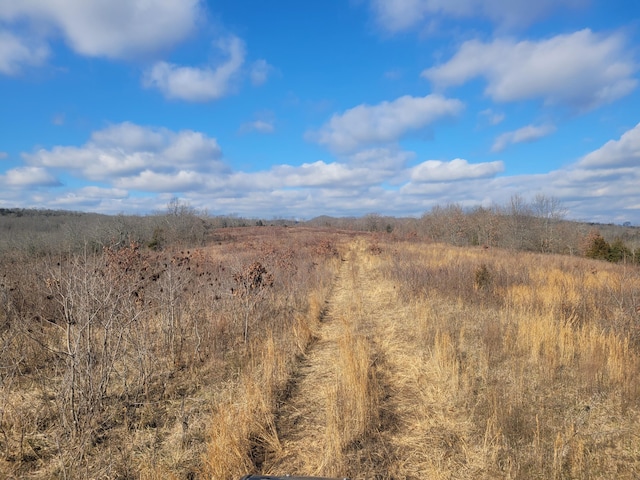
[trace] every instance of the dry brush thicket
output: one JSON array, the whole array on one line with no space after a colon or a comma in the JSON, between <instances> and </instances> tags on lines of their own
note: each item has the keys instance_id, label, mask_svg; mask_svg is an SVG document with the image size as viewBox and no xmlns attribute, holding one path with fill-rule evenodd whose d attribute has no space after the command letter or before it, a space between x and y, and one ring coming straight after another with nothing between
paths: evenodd
<instances>
[{"instance_id":1,"label":"dry brush thicket","mask_svg":"<svg viewBox=\"0 0 640 480\"><path fill-rule=\"evenodd\" d=\"M37 258L4 255L0 293L0 475L9 478L237 478L248 473L348 476L352 478L638 478L640 471L640 273L638 265L609 263L570 256L548 255L396 239L388 233L358 234L316 229L264 227L226 230L224 239L202 248L154 251L132 244L99 250Z\"/></svg>"},{"instance_id":2,"label":"dry brush thicket","mask_svg":"<svg viewBox=\"0 0 640 480\"><path fill-rule=\"evenodd\" d=\"M266 403L282 389L296 356L305 349L338 257L333 233L278 228L226 230L224 240L203 248L153 251L134 243L77 252L31 257L19 251L3 255L0 269L0 478L202 478L212 455L208 443L218 425L212 420L227 402L246 396L263 396ZM238 415L233 425L239 432L245 427L250 447L269 432L268 417L263 424L252 418L262 412L253 404L250 423Z\"/></svg>"}]
</instances>

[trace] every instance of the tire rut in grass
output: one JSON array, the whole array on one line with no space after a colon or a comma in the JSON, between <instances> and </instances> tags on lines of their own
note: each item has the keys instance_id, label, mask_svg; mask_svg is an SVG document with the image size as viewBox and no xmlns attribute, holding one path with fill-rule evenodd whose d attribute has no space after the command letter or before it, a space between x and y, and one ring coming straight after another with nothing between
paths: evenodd
<instances>
[{"instance_id":1,"label":"tire rut in grass","mask_svg":"<svg viewBox=\"0 0 640 480\"><path fill-rule=\"evenodd\" d=\"M320 314L319 330L305 353L300 359L297 367L291 378L279 403L276 415L276 426L281 445L279 451L269 453L261 471L266 474L318 475L323 471L323 446L325 438L326 416L325 394L335 375L333 368L333 361L337 355L337 334L334 320L335 298L342 294L344 271L348 262L344 261L341 265L324 308Z\"/></svg>"},{"instance_id":2,"label":"tire rut in grass","mask_svg":"<svg viewBox=\"0 0 640 480\"><path fill-rule=\"evenodd\" d=\"M277 427L281 448L276 452L269 452L262 470L265 474L348 476L352 478L384 478L395 455L387 440L397 424L393 391L391 385L392 367L379 340L381 332L379 302L390 300L376 298L375 269L368 263L363 263L364 246L356 243L345 257L327 302L327 308L317 336L300 362L283 396L277 416Z\"/></svg>"}]
</instances>

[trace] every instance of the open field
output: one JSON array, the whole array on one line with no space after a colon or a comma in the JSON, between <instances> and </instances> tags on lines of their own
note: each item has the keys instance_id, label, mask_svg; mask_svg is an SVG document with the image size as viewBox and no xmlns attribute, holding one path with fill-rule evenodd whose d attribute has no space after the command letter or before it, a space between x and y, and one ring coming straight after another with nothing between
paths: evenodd
<instances>
[{"instance_id":1,"label":"open field","mask_svg":"<svg viewBox=\"0 0 640 480\"><path fill-rule=\"evenodd\" d=\"M0 476L8 478L237 478L247 473L318 475L357 478L639 478L640 468L640 270L637 265L614 264L571 256L546 255L477 247L457 247L424 241L327 229L258 227L222 230L214 242L197 248L154 251L134 245L31 258L19 253L2 257L0 302Z\"/></svg>"}]
</instances>

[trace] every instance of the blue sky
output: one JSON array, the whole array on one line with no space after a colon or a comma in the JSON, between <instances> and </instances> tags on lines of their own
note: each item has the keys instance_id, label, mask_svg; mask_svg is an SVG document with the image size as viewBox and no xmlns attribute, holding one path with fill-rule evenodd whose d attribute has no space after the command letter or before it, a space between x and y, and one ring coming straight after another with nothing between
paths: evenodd
<instances>
[{"instance_id":1,"label":"blue sky","mask_svg":"<svg viewBox=\"0 0 640 480\"><path fill-rule=\"evenodd\" d=\"M289 0L285 1L115 0L0 0L0 207L34 207L114 213L149 213L162 210L174 196L213 215L228 214L257 217L310 218L319 215L420 215L438 204L457 203L465 207L503 205L515 194L531 201L538 193L559 199L573 220L640 224L640 90L638 83L640 4L630 0Z\"/></svg>"}]
</instances>

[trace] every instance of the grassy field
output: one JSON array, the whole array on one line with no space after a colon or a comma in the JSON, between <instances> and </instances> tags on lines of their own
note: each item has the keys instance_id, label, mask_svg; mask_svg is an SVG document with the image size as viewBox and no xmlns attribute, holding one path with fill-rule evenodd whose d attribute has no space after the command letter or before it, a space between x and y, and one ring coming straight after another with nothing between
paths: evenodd
<instances>
[{"instance_id":1,"label":"grassy field","mask_svg":"<svg viewBox=\"0 0 640 480\"><path fill-rule=\"evenodd\" d=\"M640 469L640 267L579 258L401 240L387 234L370 235L310 228L258 227L227 230L208 246L155 252L135 245L39 258L4 255L0 299L0 474L4 478L178 478L233 479L248 473L337 476L355 478L639 478Z\"/></svg>"}]
</instances>

